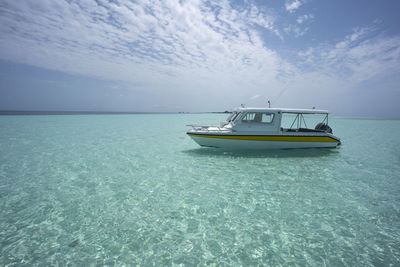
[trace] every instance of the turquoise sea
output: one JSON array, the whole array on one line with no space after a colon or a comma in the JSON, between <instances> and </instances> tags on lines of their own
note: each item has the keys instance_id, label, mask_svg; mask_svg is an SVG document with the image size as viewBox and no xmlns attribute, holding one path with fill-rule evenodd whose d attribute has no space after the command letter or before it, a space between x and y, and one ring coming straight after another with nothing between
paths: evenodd
<instances>
[{"instance_id":1,"label":"turquoise sea","mask_svg":"<svg viewBox=\"0 0 400 267\"><path fill-rule=\"evenodd\" d=\"M330 117L330 122L335 134L343 140L340 149L277 150L264 152L228 151L200 147L186 136L187 124L217 124L225 119L225 114L133 114L129 115L70 115L0 116L0 266L103 266L178 266L212 265L242 266L400 266L400 120L375 120Z\"/></svg>"}]
</instances>

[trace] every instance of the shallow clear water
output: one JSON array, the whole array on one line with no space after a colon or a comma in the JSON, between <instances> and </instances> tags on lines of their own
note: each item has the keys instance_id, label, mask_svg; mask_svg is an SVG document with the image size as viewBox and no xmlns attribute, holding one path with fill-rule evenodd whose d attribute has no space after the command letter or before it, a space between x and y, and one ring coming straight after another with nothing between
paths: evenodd
<instances>
[{"instance_id":1,"label":"shallow clear water","mask_svg":"<svg viewBox=\"0 0 400 267\"><path fill-rule=\"evenodd\" d=\"M184 134L190 123L204 124L222 121L226 115L212 114L177 114L173 115L124 115L0 116L0 265L135 265L152 266L187 265L216 265L353 266L400 266L400 120L364 120L332 118L330 124L343 143L340 149L327 150L315 149L260 152L230 152L200 147Z\"/></svg>"}]
</instances>

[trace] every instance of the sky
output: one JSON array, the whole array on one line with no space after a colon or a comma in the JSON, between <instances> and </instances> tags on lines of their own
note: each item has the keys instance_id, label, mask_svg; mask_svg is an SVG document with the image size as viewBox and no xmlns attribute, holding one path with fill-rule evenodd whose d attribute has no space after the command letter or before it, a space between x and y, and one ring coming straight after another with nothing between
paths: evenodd
<instances>
[{"instance_id":1,"label":"sky","mask_svg":"<svg viewBox=\"0 0 400 267\"><path fill-rule=\"evenodd\" d=\"M250 107L265 107L270 99L272 107L329 109L335 115L386 117L400 117L400 1L396 0L269 0L218 0L167 0L163 1L147 0L1 0L0 5L0 110L136 111L143 112L186 112L231 110L243 104Z\"/></svg>"}]
</instances>

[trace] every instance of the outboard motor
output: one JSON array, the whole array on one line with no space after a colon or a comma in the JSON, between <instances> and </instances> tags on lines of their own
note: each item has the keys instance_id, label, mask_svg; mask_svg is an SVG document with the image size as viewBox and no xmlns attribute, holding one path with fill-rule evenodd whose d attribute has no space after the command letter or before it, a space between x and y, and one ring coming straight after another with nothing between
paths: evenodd
<instances>
[{"instance_id":1,"label":"outboard motor","mask_svg":"<svg viewBox=\"0 0 400 267\"><path fill-rule=\"evenodd\" d=\"M318 123L315 127L315 130L318 130L323 131L329 133L333 134L332 133L332 130L330 126L322 122Z\"/></svg>"}]
</instances>

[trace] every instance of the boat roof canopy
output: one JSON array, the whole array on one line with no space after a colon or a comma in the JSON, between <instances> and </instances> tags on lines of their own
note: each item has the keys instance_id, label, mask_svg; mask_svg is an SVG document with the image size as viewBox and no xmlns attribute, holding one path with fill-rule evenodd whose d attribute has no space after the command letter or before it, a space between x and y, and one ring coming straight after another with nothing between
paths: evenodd
<instances>
[{"instance_id":1,"label":"boat roof canopy","mask_svg":"<svg viewBox=\"0 0 400 267\"><path fill-rule=\"evenodd\" d=\"M241 111L260 112L269 112L267 111L274 112L278 112L296 114L328 114L329 112L328 110L308 109L297 109L277 108L241 108L243 107L236 109L236 111Z\"/></svg>"}]
</instances>

